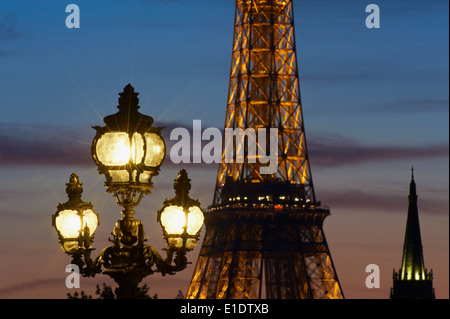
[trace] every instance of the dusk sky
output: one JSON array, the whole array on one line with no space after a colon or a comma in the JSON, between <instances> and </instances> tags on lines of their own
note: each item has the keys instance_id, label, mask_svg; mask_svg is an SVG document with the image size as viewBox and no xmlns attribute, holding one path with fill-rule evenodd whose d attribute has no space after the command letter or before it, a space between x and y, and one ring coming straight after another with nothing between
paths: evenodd
<instances>
[{"instance_id":1,"label":"dusk sky","mask_svg":"<svg viewBox=\"0 0 450 319\"><path fill-rule=\"evenodd\" d=\"M84 187L83 200L92 203L100 218L94 241L94 257L106 246L116 220L122 217L113 197L105 192L103 175L99 175L90 154L91 144L96 132L90 126L103 125L103 117L117 112L118 94L130 82L140 94L140 112L154 117L156 126L165 126L164 135L170 152L169 134L174 127L192 128L192 120L201 120L203 128L212 127L223 129L228 93L235 7L235 0L82 0L62 1L0 0L0 298L65 298L70 289L65 286L65 269L71 260L61 249L50 219L58 204L67 201L65 187L71 173L77 172ZM411 167L415 169L425 266L433 270L436 298L449 298L449 28L447 0L341 0L295 0L296 45L306 134L316 197L332 211L324 224L324 230L345 298L389 298L393 269L400 269L405 230ZM154 189L136 209L135 218L143 221L150 244L160 251L165 245L155 214L165 199L173 197L173 181L181 168L186 168L192 181L191 198L199 199L204 208L211 205L218 164L174 165L168 155L159 175L153 179ZM184 271L173 276L152 275L143 281L161 298L174 298L179 290L186 294L201 245L187 255L192 264ZM365 7L375 2L381 9L381 29L367 29ZM368 289L365 284L368 264L377 264L381 271L381 289ZM116 285L108 276L98 275L94 278L81 278L81 289L93 295L97 284ZM80 7L80 29L66 28L66 6L73 3Z\"/></svg>"}]
</instances>

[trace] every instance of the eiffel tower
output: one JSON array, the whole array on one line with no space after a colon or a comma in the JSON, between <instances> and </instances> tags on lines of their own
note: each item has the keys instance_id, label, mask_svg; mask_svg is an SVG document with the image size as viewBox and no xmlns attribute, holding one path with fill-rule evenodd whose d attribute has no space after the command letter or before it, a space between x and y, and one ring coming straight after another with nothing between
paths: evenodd
<instances>
[{"instance_id":1,"label":"eiffel tower","mask_svg":"<svg viewBox=\"0 0 450 319\"><path fill-rule=\"evenodd\" d=\"M236 8L231 71L225 129L276 129L278 136L278 168L274 174L262 174L262 169L266 164L259 158L251 157L248 144L228 141L230 147L238 153L244 154L244 161L237 161L227 162L224 155L219 168L213 202L205 216L206 233L187 295L187 299L327 299L344 297L332 260L323 229L323 221L331 213L316 200L308 156L302 111L295 41L292 0L236 0ZM266 130L266 139L258 140L258 147L269 144L269 137ZM246 136L247 143L252 140L251 136Z\"/></svg>"}]
</instances>

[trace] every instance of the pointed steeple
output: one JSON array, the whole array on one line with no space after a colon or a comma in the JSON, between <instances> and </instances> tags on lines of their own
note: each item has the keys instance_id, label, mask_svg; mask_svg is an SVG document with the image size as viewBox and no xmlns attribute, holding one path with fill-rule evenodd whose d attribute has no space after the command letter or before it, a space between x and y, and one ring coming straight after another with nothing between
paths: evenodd
<instances>
[{"instance_id":1,"label":"pointed steeple","mask_svg":"<svg viewBox=\"0 0 450 319\"><path fill-rule=\"evenodd\" d=\"M425 270L421 236L418 211L417 200L418 199L414 177L414 170L412 167L412 176L410 184L410 190L408 198L409 200L407 222L404 242L403 251L402 266L400 276L402 280L425 280Z\"/></svg>"},{"instance_id":2,"label":"pointed steeple","mask_svg":"<svg viewBox=\"0 0 450 319\"><path fill-rule=\"evenodd\" d=\"M433 285L432 287L433 274L425 269L421 236L417 203L418 199L416 185L414 178L414 167L412 171L408 201L408 211L402 258L402 263L399 272L394 271L393 280L393 287L391 291L391 299L435 299Z\"/></svg>"}]
</instances>

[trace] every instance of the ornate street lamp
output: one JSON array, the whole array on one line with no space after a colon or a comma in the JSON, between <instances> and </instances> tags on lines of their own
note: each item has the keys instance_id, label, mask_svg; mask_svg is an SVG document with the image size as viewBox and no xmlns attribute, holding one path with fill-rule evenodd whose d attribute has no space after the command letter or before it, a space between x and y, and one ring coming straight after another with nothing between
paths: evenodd
<instances>
[{"instance_id":1,"label":"ornate street lamp","mask_svg":"<svg viewBox=\"0 0 450 319\"><path fill-rule=\"evenodd\" d=\"M117 113L104 118L105 127L94 126L97 132L92 145L92 155L100 173L106 176L106 185L108 192L125 193L131 190L135 190L142 193L149 194L152 187L152 177L158 175L160 167L165 157L165 144L161 134L162 128L153 128L153 118L138 112L139 94L134 92L134 88L128 84L120 95Z\"/></svg>"},{"instance_id":2,"label":"ornate street lamp","mask_svg":"<svg viewBox=\"0 0 450 319\"><path fill-rule=\"evenodd\" d=\"M99 223L99 219L97 214L93 209L93 205L82 201L81 196L83 189L78 177L76 174L72 174L69 181L66 185L66 193L68 194L69 200L65 203L58 205L56 214L52 216L52 224L57 230L62 249L69 254L75 255L80 252L90 250L95 231Z\"/></svg>"},{"instance_id":3,"label":"ornate street lamp","mask_svg":"<svg viewBox=\"0 0 450 319\"><path fill-rule=\"evenodd\" d=\"M178 177L175 181L174 186L176 196L169 200L164 201L164 206L158 213L158 220L161 224L164 236L169 247L174 250L182 250L189 251L195 248L200 234L200 230L204 221L204 217L199 201L191 199L188 195L191 185L186 170L182 169L179 173Z\"/></svg>"},{"instance_id":4,"label":"ornate street lamp","mask_svg":"<svg viewBox=\"0 0 450 319\"><path fill-rule=\"evenodd\" d=\"M168 246L166 250L167 257L163 259L153 247L143 244L146 240L142 222L134 218L134 209L141 201L144 195L150 193L152 188L152 177L158 175L160 168L165 156L165 144L161 134L162 128L154 128L152 118L138 112L138 99L133 87L129 83L120 94L118 112L104 118L105 127L94 127L97 132L92 145L92 155L100 174L104 174L106 178L105 186L108 193L113 193L118 205L122 207L123 218L117 221L110 240L114 244L103 249L95 261L91 259L93 233L98 223L98 216L94 211L92 205L81 201L82 188L77 175L72 174L66 190L69 196L69 202L59 205L56 213L53 217L53 225L56 229L64 251L73 257L73 263L79 267L82 275L88 277L101 273L109 275L119 284L115 291L117 298L134 298L139 297L138 285L143 278L155 272L171 275L186 268L187 264L186 252L192 250L196 245L203 222L203 214L198 201L189 198L188 193L191 186L185 170L181 170L174 185L176 195L173 199L165 201L163 207L158 213L158 220L161 224Z\"/></svg>"}]
</instances>

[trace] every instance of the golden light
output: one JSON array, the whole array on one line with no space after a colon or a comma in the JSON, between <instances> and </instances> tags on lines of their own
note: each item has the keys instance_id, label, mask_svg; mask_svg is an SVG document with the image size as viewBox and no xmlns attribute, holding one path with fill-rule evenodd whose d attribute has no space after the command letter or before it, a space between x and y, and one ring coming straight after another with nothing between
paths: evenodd
<instances>
[{"instance_id":1,"label":"golden light","mask_svg":"<svg viewBox=\"0 0 450 319\"><path fill-rule=\"evenodd\" d=\"M100 138L97 142L96 148L96 152L98 160L104 165L113 166L122 166L127 164L130 160L130 150L128 134L119 132L117 133L106 133L100 137Z\"/></svg>"},{"instance_id":2,"label":"golden light","mask_svg":"<svg viewBox=\"0 0 450 319\"><path fill-rule=\"evenodd\" d=\"M64 210L58 214L58 215L55 219L55 226L57 230L64 239L71 238L77 238L80 234L81 227L82 223L77 211L73 210Z\"/></svg>"},{"instance_id":3,"label":"golden light","mask_svg":"<svg viewBox=\"0 0 450 319\"><path fill-rule=\"evenodd\" d=\"M180 235L184 232L186 221L186 214L181 206L167 206L163 211L161 215L161 225L169 235Z\"/></svg>"},{"instance_id":4,"label":"golden light","mask_svg":"<svg viewBox=\"0 0 450 319\"><path fill-rule=\"evenodd\" d=\"M179 206L167 206L161 214L161 223L164 228L169 235L182 235L185 229L186 229L187 234L192 236L197 234L203 225L204 219L203 213L198 206L190 207L187 213L184 211L183 207Z\"/></svg>"},{"instance_id":5,"label":"golden light","mask_svg":"<svg viewBox=\"0 0 450 319\"><path fill-rule=\"evenodd\" d=\"M144 135L146 143L146 156L144 162L144 164L151 167L155 167L159 166L162 162L165 156L165 144L162 138L158 134L150 133L145 133Z\"/></svg>"},{"instance_id":6,"label":"golden light","mask_svg":"<svg viewBox=\"0 0 450 319\"><path fill-rule=\"evenodd\" d=\"M99 138L96 144L96 154L97 160L106 166L123 166L131 163L134 165L144 164L151 167L156 167L160 165L164 157L165 151L165 146L161 137L154 133L146 133L144 134L134 133L131 139L130 139L128 134L123 132L109 132L111 133L106 133Z\"/></svg>"}]
</instances>

